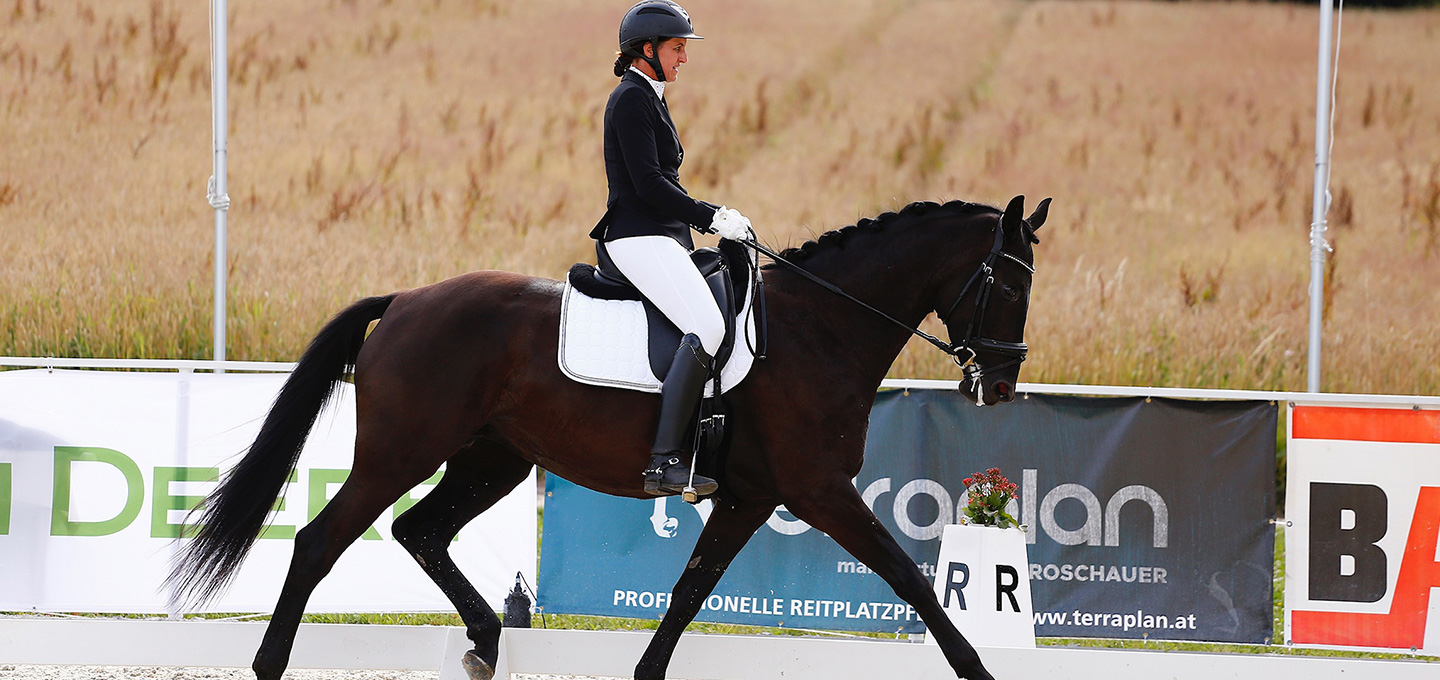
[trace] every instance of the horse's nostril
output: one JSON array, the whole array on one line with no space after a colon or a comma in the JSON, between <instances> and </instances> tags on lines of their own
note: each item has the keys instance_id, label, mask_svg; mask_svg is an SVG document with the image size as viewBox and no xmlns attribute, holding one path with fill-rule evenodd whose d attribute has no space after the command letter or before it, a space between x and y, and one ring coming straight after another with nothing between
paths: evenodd
<instances>
[{"instance_id":1,"label":"horse's nostril","mask_svg":"<svg viewBox=\"0 0 1440 680\"><path fill-rule=\"evenodd\" d=\"M1009 383L1001 382L996 384L994 389L1001 400L1007 402L1013 400L1012 388Z\"/></svg>"}]
</instances>

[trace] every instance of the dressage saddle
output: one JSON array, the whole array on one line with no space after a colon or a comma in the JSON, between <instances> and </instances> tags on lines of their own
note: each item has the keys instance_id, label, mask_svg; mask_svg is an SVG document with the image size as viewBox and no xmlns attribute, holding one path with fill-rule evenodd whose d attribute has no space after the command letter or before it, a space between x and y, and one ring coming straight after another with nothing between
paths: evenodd
<instances>
[{"instance_id":1,"label":"dressage saddle","mask_svg":"<svg viewBox=\"0 0 1440 680\"><path fill-rule=\"evenodd\" d=\"M596 241L597 265L577 263L569 270L567 278L576 291L593 298L608 300L637 300L643 303L647 319L649 362L655 377L663 382L682 337L681 331L652 304L629 282L610 257L603 242ZM719 248L709 247L697 249L691 253L692 260L704 278L726 321L725 339L715 356L714 372L718 373L732 353L736 336L737 316L742 310L746 288L750 279L750 263L742 246L722 241Z\"/></svg>"}]
</instances>

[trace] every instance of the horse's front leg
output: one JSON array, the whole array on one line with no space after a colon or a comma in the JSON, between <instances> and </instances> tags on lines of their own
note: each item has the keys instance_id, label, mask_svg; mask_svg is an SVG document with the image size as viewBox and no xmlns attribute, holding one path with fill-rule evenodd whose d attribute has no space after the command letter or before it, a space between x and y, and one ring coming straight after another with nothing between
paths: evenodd
<instances>
[{"instance_id":1,"label":"horse's front leg","mask_svg":"<svg viewBox=\"0 0 1440 680\"><path fill-rule=\"evenodd\" d=\"M801 499L785 498L787 510L813 527L829 535L847 551L884 579L900 597L917 611L958 677L974 680L993 680L993 676L985 669L975 649L952 624L935 596L931 585L914 562L875 517L855 488L847 483L825 485L824 493L808 493Z\"/></svg>"},{"instance_id":2,"label":"horse's front leg","mask_svg":"<svg viewBox=\"0 0 1440 680\"><path fill-rule=\"evenodd\" d=\"M673 589L669 607L635 671L635 680L659 680L663 678L681 634L698 613L704 601L710 594L735 556L776 508L774 504L741 504L717 499L717 504L698 540L689 562Z\"/></svg>"}]
</instances>

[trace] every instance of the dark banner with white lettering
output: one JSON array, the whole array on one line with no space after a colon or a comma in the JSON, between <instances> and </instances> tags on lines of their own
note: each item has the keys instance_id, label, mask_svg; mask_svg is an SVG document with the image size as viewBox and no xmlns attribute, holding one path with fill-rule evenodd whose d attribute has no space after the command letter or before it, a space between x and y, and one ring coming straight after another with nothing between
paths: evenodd
<instances>
[{"instance_id":1,"label":"dark banner with white lettering","mask_svg":"<svg viewBox=\"0 0 1440 680\"><path fill-rule=\"evenodd\" d=\"M955 522L964 503L964 477L997 466L1021 488L1013 512L1026 526L1037 636L1106 637L1260 643L1272 636L1274 472L1277 407L1272 403L1031 395L1012 404L980 409L948 390L893 390L879 394L871 418L865 464L855 483L876 515L931 579L944 525ZM543 611L641 618L660 617L710 509L708 501L692 507L675 498L640 500L607 497L548 475L538 594ZM878 577L824 536L781 509L751 539L707 602L698 620L782 627L887 632L922 632L917 615Z\"/></svg>"}]
</instances>

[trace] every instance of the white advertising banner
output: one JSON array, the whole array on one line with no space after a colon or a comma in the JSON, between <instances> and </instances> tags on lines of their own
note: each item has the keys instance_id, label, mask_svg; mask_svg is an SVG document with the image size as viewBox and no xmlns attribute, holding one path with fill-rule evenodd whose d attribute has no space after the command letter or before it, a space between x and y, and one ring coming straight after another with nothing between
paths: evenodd
<instances>
[{"instance_id":1,"label":"white advertising banner","mask_svg":"<svg viewBox=\"0 0 1440 680\"><path fill-rule=\"evenodd\" d=\"M163 587L185 513L207 495L253 440L286 375L155 373L27 370L0 372L0 611L158 613L167 611L168 592ZM354 456L355 414L353 385L343 383L318 421L272 518L230 588L203 609L210 612L268 612L274 606L291 558L294 532L314 517L345 481ZM348 549L308 601L309 612L453 611L452 605L390 534L391 521L425 494L441 477L439 472L396 502ZM462 530L450 550L460 568L497 611L519 572L533 584L537 549L536 491L533 471L530 479Z\"/></svg>"},{"instance_id":2,"label":"white advertising banner","mask_svg":"<svg viewBox=\"0 0 1440 680\"><path fill-rule=\"evenodd\" d=\"M1440 533L1440 411L1399 408L1291 406L1287 460L1285 630L1291 643L1414 651L1430 654L1440 653L1440 590L1440 559L1436 546Z\"/></svg>"}]
</instances>

